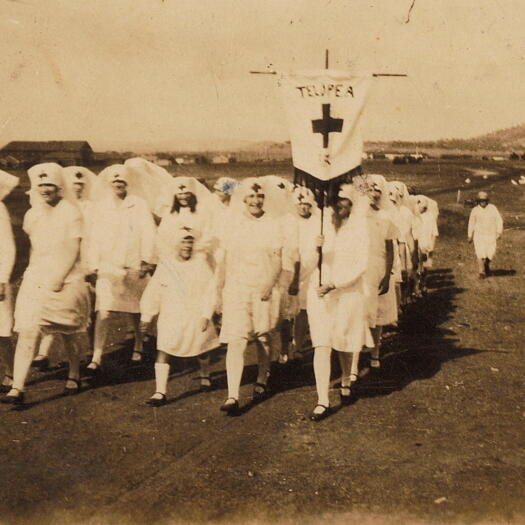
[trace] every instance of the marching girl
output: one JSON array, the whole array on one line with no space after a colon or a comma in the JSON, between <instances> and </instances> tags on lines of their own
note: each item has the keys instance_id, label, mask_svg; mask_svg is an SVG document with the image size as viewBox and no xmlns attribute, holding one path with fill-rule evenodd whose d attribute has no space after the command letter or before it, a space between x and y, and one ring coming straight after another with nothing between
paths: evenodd
<instances>
[{"instance_id":1,"label":"marching girl","mask_svg":"<svg viewBox=\"0 0 525 525\"><path fill-rule=\"evenodd\" d=\"M400 260L402 281L398 290L398 302L402 309L408 304L415 272L418 263L417 252L417 246L414 237L413 229L415 220L408 201L408 192L404 183L398 181L388 182L389 197L394 206L394 222L398 231L398 236L397 240Z\"/></svg>"},{"instance_id":2,"label":"marching girl","mask_svg":"<svg viewBox=\"0 0 525 525\"><path fill-rule=\"evenodd\" d=\"M64 182L70 195L74 197L74 201L80 209L82 216L83 230L81 244L81 265L86 275L89 274L87 255L91 228L93 218L92 209L93 204L92 197L93 192L96 181L96 175L88 169L80 166L70 166L63 169ZM49 365L49 356L51 348L54 342L60 343L61 339L54 338L51 334L43 335L37 355L33 361L32 366L41 370L47 369ZM90 347L90 342L87 333L82 334L83 340L83 353L89 351ZM92 298L94 299L94 289Z\"/></svg>"},{"instance_id":3,"label":"marching girl","mask_svg":"<svg viewBox=\"0 0 525 525\"><path fill-rule=\"evenodd\" d=\"M19 183L18 178L0 170L0 355L4 363L4 375L0 388L0 392L7 393L11 388L13 377L13 347L11 341L13 322L13 300L10 279L15 262L16 250L10 217L7 209L3 201Z\"/></svg>"},{"instance_id":4,"label":"marching girl","mask_svg":"<svg viewBox=\"0 0 525 525\"><path fill-rule=\"evenodd\" d=\"M201 390L206 391L212 389L209 373L209 359L206 353L220 345L212 321L217 301L217 288L213 272L203 257L194 257L194 249L199 240L199 235L189 227L179 226L164 235L163 242L167 244L163 248L164 256L160 259L154 274L141 299L141 320L142 330L146 330L154 317L158 315L157 330L157 355L155 367L156 391L147 403L152 406L163 406L166 402L167 385L170 369L170 356L186 358L191 357L198 357L201 383ZM166 257L168 251L172 252L172 257Z\"/></svg>"},{"instance_id":5,"label":"marching girl","mask_svg":"<svg viewBox=\"0 0 525 525\"><path fill-rule=\"evenodd\" d=\"M366 216L369 201L365 194L360 193L352 184L346 184L341 187L333 212L331 224L328 223L325 236L318 238L317 244L323 246L322 283L319 287L319 271L314 272L310 281L307 298L307 310L311 336L314 349L314 369L318 399L317 403L310 417L314 422L323 419L329 414L330 363L332 348L338 352L342 371L340 397L343 404L349 403L352 397L351 384L357 379L359 355L364 346L370 347L372 343L367 321L366 286L365 276L367 268L369 244Z\"/></svg>"},{"instance_id":6,"label":"marching girl","mask_svg":"<svg viewBox=\"0 0 525 525\"><path fill-rule=\"evenodd\" d=\"M268 380L270 373L270 334L277 325L280 304L279 291L279 282L282 266L281 254L283 245L279 222L272 207L271 192L262 180L255 178L247 178L234 190L228 224L220 243L221 255L219 262L219 288L222 292L222 321L220 341L227 344L226 365L228 388L228 397L220 409L231 415L237 413L239 408L239 393L244 364L244 356L248 343L253 341L257 345L258 373L253 392L254 401L264 400L268 394Z\"/></svg>"},{"instance_id":7,"label":"marching girl","mask_svg":"<svg viewBox=\"0 0 525 525\"><path fill-rule=\"evenodd\" d=\"M428 269L432 268L433 264L433 256L436 239L439 235L437 223L437 215L430 199L423 195L416 195L416 208L415 237L418 242L419 255L418 278L418 286L415 292L419 295L426 292L426 280Z\"/></svg>"},{"instance_id":8,"label":"marching girl","mask_svg":"<svg viewBox=\"0 0 525 525\"><path fill-rule=\"evenodd\" d=\"M90 273L96 284L96 313L93 357L86 370L93 375L100 370L103 353L108 334L110 312L122 312L128 314L133 324L134 336L133 362L140 362L142 358L143 339L140 330L140 299L147 283L147 275L152 264L156 229L152 214L146 201L139 196L140 190L136 185L135 179L124 165L113 165L103 170L98 176L96 203L93 208L93 219L88 254Z\"/></svg>"},{"instance_id":9,"label":"marching girl","mask_svg":"<svg viewBox=\"0 0 525 525\"><path fill-rule=\"evenodd\" d=\"M299 234L296 210L293 199L293 185L284 178L274 175L268 175L260 178L264 183L277 215L282 234L282 270L279 280L280 307L279 312L279 321L274 334L275 347L279 363L286 364L291 356L290 352L290 345L292 338L292 322L298 312L297 296L298 292L299 260Z\"/></svg>"},{"instance_id":10,"label":"marching girl","mask_svg":"<svg viewBox=\"0 0 525 525\"><path fill-rule=\"evenodd\" d=\"M374 344L371 354L370 366L374 368L380 368L380 347L383 327L397 322L397 304L395 291L394 260L394 242L397 237L397 231L391 217L391 211L392 205L389 199L386 180L380 175L367 175L370 203L367 213L367 223L369 239L369 255L366 276L368 287L367 309L368 321Z\"/></svg>"},{"instance_id":11,"label":"marching girl","mask_svg":"<svg viewBox=\"0 0 525 525\"><path fill-rule=\"evenodd\" d=\"M61 166L53 163L34 165L28 172L31 183L31 207L24 217L23 228L30 238L31 252L28 266L24 274L15 305L15 330L19 334L15 352L13 386L2 402L14 404L24 403L25 383L41 333L53 333L62 335L69 363L69 372L64 391L66 395L78 393L80 388L79 355L80 340L78 335L86 330L90 313L89 297L80 262L80 242L82 234L82 217L78 208L68 196Z\"/></svg>"},{"instance_id":12,"label":"marching girl","mask_svg":"<svg viewBox=\"0 0 525 525\"><path fill-rule=\"evenodd\" d=\"M320 213L312 191L303 187L296 187L293 196L295 202L297 217L299 256L299 262L295 270L291 286L297 286L297 313L293 325L293 342L289 357L293 359L300 355L308 331L307 304L307 294L310 278L317 266L316 252L312 252L315 246L316 240L320 232Z\"/></svg>"}]
</instances>

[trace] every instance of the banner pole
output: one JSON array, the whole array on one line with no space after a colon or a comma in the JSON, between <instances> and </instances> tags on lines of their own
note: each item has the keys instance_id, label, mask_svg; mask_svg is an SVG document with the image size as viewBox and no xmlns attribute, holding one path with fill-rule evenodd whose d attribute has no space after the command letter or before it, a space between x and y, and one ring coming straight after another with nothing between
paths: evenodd
<instances>
[{"instance_id":1,"label":"banner pole","mask_svg":"<svg viewBox=\"0 0 525 525\"><path fill-rule=\"evenodd\" d=\"M322 284L322 271L323 253L323 249L321 245L318 249L319 255L318 259L319 279L319 286L323 285ZM325 198L326 194L324 188L323 190L322 197L321 218L320 231L320 235L323 236L324 228L324 218Z\"/></svg>"}]
</instances>

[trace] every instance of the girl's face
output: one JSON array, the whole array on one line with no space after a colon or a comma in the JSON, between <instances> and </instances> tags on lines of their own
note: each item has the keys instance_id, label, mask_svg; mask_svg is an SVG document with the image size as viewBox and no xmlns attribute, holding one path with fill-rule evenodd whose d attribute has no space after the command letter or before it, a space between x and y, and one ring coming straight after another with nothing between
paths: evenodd
<instances>
[{"instance_id":1,"label":"girl's face","mask_svg":"<svg viewBox=\"0 0 525 525\"><path fill-rule=\"evenodd\" d=\"M298 215L304 218L308 218L311 216L312 212L312 205L309 203L303 202L301 202L297 204Z\"/></svg>"},{"instance_id":2,"label":"girl's face","mask_svg":"<svg viewBox=\"0 0 525 525\"><path fill-rule=\"evenodd\" d=\"M85 187L83 183L74 183L73 186L73 190L77 199L81 199L84 193L84 191Z\"/></svg>"},{"instance_id":3,"label":"girl's face","mask_svg":"<svg viewBox=\"0 0 525 525\"><path fill-rule=\"evenodd\" d=\"M348 199L344 198L340 198L337 202L335 208L336 213L340 219L345 219L349 217L351 212L352 206L352 202Z\"/></svg>"},{"instance_id":4,"label":"girl's face","mask_svg":"<svg viewBox=\"0 0 525 525\"><path fill-rule=\"evenodd\" d=\"M230 199L230 195L229 195L221 190L217 189L214 190L214 191L217 196L222 203L228 203Z\"/></svg>"},{"instance_id":5,"label":"girl's face","mask_svg":"<svg viewBox=\"0 0 525 525\"><path fill-rule=\"evenodd\" d=\"M112 188L115 196L122 199L126 197L127 191L127 186L126 182L122 181L116 181L112 183Z\"/></svg>"},{"instance_id":6,"label":"girl's face","mask_svg":"<svg viewBox=\"0 0 525 525\"><path fill-rule=\"evenodd\" d=\"M59 189L56 185L52 184L42 184L38 186L38 191L41 196L46 203L50 205L54 205L59 202L60 198Z\"/></svg>"},{"instance_id":7,"label":"girl's face","mask_svg":"<svg viewBox=\"0 0 525 525\"><path fill-rule=\"evenodd\" d=\"M264 199L265 201L265 195L262 193L256 192L258 193L252 193L246 196L244 200L248 211L250 214L256 217L262 215L263 211Z\"/></svg>"},{"instance_id":8,"label":"girl's face","mask_svg":"<svg viewBox=\"0 0 525 525\"><path fill-rule=\"evenodd\" d=\"M190 204L190 202L192 194L191 192L180 192L182 193L177 193L177 198L181 207L188 207Z\"/></svg>"},{"instance_id":9,"label":"girl's face","mask_svg":"<svg viewBox=\"0 0 525 525\"><path fill-rule=\"evenodd\" d=\"M368 196L372 205L376 206L374 207L379 207L380 199L381 201L382 192L380 188L377 184L373 184L369 187L368 192Z\"/></svg>"},{"instance_id":10,"label":"girl's face","mask_svg":"<svg viewBox=\"0 0 525 525\"><path fill-rule=\"evenodd\" d=\"M185 260L189 260L192 255L194 243L194 237L188 236L180 241L179 248L178 252L181 259Z\"/></svg>"}]
</instances>

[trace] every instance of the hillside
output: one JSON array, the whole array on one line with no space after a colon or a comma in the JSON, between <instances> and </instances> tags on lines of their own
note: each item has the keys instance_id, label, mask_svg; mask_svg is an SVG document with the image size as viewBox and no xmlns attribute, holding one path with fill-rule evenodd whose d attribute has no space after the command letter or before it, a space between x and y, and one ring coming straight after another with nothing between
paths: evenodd
<instances>
[{"instance_id":1,"label":"hillside","mask_svg":"<svg viewBox=\"0 0 525 525\"><path fill-rule=\"evenodd\" d=\"M463 139L459 138L449 139L442 139L434 141L406 142L408 141L394 141L378 142L372 141L365 143L365 149L395 149L406 148L413 149L414 147L432 149L475 151L512 152L514 151L522 153L525 149L525 124L524 124L500 130L476 137Z\"/></svg>"}]
</instances>

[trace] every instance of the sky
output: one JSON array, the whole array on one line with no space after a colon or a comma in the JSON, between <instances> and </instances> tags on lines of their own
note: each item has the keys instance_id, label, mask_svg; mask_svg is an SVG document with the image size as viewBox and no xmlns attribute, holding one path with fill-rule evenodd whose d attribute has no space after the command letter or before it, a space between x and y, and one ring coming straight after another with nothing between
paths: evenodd
<instances>
[{"instance_id":1,"label":"sky","mask_svg":"<svg viewBox=\"0 0 525 525\"><path fill-rule=\"evenodd\" d=\"M363 133L366 140L424 140L475 136L525 122L525 60L523 0L415 0L407 23L411 0L48 0L0 0L0 88L0 145L13 140L88 140L95 150L116 149L146 150L225 147L257 141L281 141L289 139L275 75L249 75L250 70L276 69L280 72L324 67L324 49L330 50L330 66L337 69L364 69L375 72L407 73L408 78L377 78L364 115Z\"/></svg>"}]
</instances>

